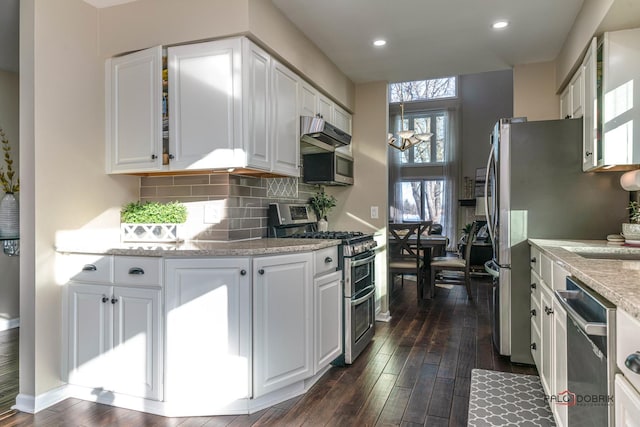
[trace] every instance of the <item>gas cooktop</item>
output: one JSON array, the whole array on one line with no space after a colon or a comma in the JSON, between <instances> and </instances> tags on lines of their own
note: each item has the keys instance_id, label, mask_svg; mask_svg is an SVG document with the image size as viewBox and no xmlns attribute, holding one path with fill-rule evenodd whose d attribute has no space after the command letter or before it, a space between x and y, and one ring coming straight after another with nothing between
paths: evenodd
<instances>
[{"instance_id":1,"label":"gas cooktop","mask_svg":"<svg viewBox=\"0 0 640 427\"><path fill-rule=\"evenodd\" d=\"M318 231L304 231L306 232L295 233L286 237L295 238L302 238L325 239L350 240L357 237L365 236L365 234L361 232L337 231L328 231L324 232Z\"/></svg>"}]
</instances>

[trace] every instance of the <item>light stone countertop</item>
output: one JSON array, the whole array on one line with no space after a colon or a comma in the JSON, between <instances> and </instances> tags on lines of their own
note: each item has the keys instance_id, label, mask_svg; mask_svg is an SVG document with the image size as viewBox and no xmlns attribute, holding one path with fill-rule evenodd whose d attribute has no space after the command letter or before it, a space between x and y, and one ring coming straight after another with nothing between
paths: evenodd
<instances>
[{"instance_id":1,"label":"light stone countertop","mask_svg":"<svg viewBox=\"0 0 640 427\"><path fill-rule=\"evenodd\" d=\"M78 253L129 256L143 256L172 258L179 257L210 256L252 256L291 253L312 251L339 245L341 240L322 239L264 238L244 241L187 241L175 243L158 244L150 243L121 243L112 245L78 241L55 247L56 251L62 253Z\"/></svg>"},{"instance_id":2,"label":"light stone countertop","mask_svg":"<svg viewBox=\"0 0 640 427\"><path fill-rule=\"evenodd\" d=\"M632 247L609 243L605 241L529 239L529 243L538 248L555 262L559 263L574 276L615 305L640 320L640 247ZM637 257L637 260L629 259L611 259L589 258L580 255L575 251L588 253L594 256L604 256Z\"/></svg>"}]
</instances>

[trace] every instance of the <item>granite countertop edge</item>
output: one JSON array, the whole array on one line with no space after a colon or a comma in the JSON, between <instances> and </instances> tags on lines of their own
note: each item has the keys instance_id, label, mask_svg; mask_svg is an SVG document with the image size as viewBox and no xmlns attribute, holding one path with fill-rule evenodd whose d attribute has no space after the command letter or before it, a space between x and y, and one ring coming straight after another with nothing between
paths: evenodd
<instances>
[{"instance_id":1,"label":"granite countertop edge","mask_svg":"<svg viewBox=\"0 0 640 427\"><path fill-rule=\"evenodd\" d=\"M197 240L174 243L153 243L149 242L131 243L123 243L111 245L105 245L77 242L69 244L56 246L56 251L60 253L73 253L107 255L161 257L166 258L204 256L252 256L291 253L313 251L339 245L342 241L330 239L289 239L265 238L242 241L207 241Z\"/></svg>"},{"instance_id":2,"label":"granite countertop edge","mask_svg":"<svg viewBox=\"0 0 640 427\"><path fill-rule=\"evenodd\" d=\"M640 321L640 260L598 259L583 257L566 248L587 248L592 252L635 253L640 257L640 248L612 245L606 241L586 240L563 240L529 239L529 243L539 249L581 281L617 307L622 309Z\"/></svg>"}]
</instances>

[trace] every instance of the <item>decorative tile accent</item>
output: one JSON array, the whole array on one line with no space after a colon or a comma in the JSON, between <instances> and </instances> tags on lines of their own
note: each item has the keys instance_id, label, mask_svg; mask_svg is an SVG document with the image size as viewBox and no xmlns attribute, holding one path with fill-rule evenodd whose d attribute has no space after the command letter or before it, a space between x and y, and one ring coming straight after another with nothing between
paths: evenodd
<instances>
[{"instance_id":1,"label":"decorative tile accent","mask_svg":"<svg viewBox=\"0 0 640 427\"><path fill-rule=\"evenodd\" d=\"M271 178L270 179L266 179L267 183L267 191L266 196L269 198L290 198L294 199L298 198L298 178Z\"/></svg>"},{"instance_id":2,"label":"decorative tile accent","mask_svg":"<svg viewBox=\"0 0 640 427\"><path fill-rule=\"evenodd\" d=\"M545 398L545 394L538 376L508 373L473 368L471 377L470 398L468 416L468 426L474 427L524 426L533 427L537 426L551 427L555 426L553 415Z\"/></svg>"}]
</instances>

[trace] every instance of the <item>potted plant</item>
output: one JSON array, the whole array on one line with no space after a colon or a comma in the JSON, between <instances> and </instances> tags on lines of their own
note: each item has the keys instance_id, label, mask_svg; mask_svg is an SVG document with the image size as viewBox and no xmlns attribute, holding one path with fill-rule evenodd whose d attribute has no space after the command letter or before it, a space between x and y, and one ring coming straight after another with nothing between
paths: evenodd
<instances>
[{"instance_id":1,"label":"potted plant","mask_svg":"<svg viewBox=\"0 0 640 427\"><path fill-rule=\"evenodd\" d=\"M19 190L19 179L15 176L15 172L13 168L13 161L11 157L11 148L8 140L2 128L0 128L0 137L4 160L6 167L0 167L0 183L5 194L0 201L0 237L19 237L19 206L15 195Z\"/></svg>"},{"instance_id":2,"label":"potted plant","mask_svg":"<svg viewBox=\"0 0 640 427\"><path fill-rule=\"evenodd\" d=\"M630 223L622 223L622 233L626 241L627 240L640 241L640 203L636 201L630 201L627 209L630 211L629 219Z\"/></svg>"},{"instance_id":3,"label":"potted plant","mask_svg":"<svg viewBox=\"0 0 640 427\"><path fill-rule=\"evenodd\" d=\"M183 204L176 201L168 203L150 202L143 203L137 202L131 202L125 205L121 210L121 237L122 241L131 242L175 242L181 240L179 224L185 223L187 218L187 209Z\"/></svg>"},{"instance_id":4,"label":"potted plant","mask_svg":"<svg viewBox=\"0 0 640 427\"><path fill-rule=\"evenodd\" d=\"M327 231L328 227L327 216L331 209L336 206L336 198L332 195L328 195L323 192L318 192L309 199L309 202L312 208L315 212L318 218L318 231Z\"/></svg>"}]
</instances>

